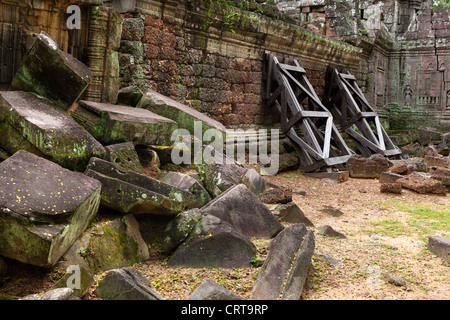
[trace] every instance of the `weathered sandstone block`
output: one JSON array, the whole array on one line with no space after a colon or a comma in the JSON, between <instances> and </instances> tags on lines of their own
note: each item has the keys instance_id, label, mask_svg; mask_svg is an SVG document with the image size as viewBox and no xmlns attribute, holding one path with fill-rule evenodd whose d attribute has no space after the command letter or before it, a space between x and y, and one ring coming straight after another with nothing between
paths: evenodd
<instances>
[{"instance_id":1,"label":"weathered sandstone block","mask_svg":"<svg viewBox=\"0 0 450 320\"><path fill-rule=\"evenodd\" d=\"M101 182L77 172L69 171L52 162L25 151L19 151L0 164L0 183L2 187L0 191L0 254L26 263L44 267L53 266L86 228L97 211L100 203Z\"/></svg>"}]
</instances>

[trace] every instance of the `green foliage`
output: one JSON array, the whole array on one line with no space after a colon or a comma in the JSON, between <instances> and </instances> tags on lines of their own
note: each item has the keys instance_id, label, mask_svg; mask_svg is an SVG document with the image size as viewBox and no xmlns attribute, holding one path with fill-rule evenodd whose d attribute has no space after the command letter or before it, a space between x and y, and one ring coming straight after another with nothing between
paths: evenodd
<instances>
[{"instance_id":1,"label":"green foliage","mask_svg":"<svg viewBox=\"0 0 450 320\"><path fill-rule=\"evenodd\" d=\"M447 0L432 0L430 4L430 6L432 9L437 8L445 8L450 9L450 2Z\"/></svg>"}]
</instances>

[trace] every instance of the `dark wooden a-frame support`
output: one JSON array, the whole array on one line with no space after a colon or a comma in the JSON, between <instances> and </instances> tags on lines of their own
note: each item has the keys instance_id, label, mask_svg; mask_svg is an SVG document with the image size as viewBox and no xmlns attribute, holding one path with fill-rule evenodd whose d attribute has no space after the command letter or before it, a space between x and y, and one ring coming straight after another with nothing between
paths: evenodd
<instances>
[{"instance_id":1,"label":"dark wooden a-frame support","mask_svg":"<svg viewBox=\"0 0 450 320\"><path fill-rule=\"evenodd\" d=\"M325 99L324 103L326 107L333 115L338 124L341 126L341 130L346 132L353 140L364 157L368 157L376 153L386 156L396 156L401 154L401 150L392 142L380 122L379 116L373 109L368 102L357 84L356 78L348 72L343 74L333 67L328 67L325 91ZM359 132L354 129L354 125L358 128ZM373 130L370 125L372 123Z\"/></svg>"},{"instance_id":2,"label":"dark wooden a-frame support","mask_svg":"<svg viewBox=\"0 0 450 320\"><path fill-rule=\"evenodd\" d=\"M354 154L348 147L333 122L333 116L323 105L307 78L306 73L297 60L286 57L280 57L283 63L274 55L266 53L264 59L265 66L264 71L264 83L263 94L268 106L272 107L279 113L282 133L289 138L301 162L303 172L313 172L320 169L330 171L334 168L338 169L343 168L348 159ZM296 132L300 130L300 137Z\"/></svg>"}]
</instances>

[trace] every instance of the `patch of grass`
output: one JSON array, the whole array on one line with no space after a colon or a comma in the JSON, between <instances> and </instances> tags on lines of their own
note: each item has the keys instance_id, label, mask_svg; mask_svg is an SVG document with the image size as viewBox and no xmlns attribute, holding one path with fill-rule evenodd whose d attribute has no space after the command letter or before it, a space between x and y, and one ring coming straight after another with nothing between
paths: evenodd
<instances>
[{"instance_id":1,"label":"patch of grass","mask_svg":"<svg viewBox=\"0 0 450 320\"><path fill-rule=\"evenodd\" d=\"M407 228L402 222L394 220L384 220L380 221L371 221L370 224L376 227L378 227L382 230L378 230L378 232L382 232L387 235L393 237L406 234L408 235L411 234L411 229Z\"/></svg>"},{"instance_id":2,"label":"patch of grass","mask_svg":"<svg viewBox=\"0 0 450 320\"><path fill-rule=\"evenodd\" d=\"M436 208L437 205L421 203L412 203L407 201L393 200L381 200L370 204L376 205L383 210L387 210L390 214L393 209L411 214L411 218L408 225L415 228L419 235L433 233L433 231L438 230L442 231L446 233L450 233L450 205L442 205ZM392 234L400 234L401 230L405 231L409 235L408 228L402 227L398 221L385 220L380 223L376 222L371 224L383 226Z\"/></svg>"}]
</instances>

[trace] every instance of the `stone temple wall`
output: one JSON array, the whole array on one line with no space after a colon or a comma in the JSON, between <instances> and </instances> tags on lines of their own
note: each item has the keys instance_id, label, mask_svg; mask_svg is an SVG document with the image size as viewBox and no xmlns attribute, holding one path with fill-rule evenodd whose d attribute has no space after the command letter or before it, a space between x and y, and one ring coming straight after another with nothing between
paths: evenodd
<instances>
[{"instance_id":1,"label":"stone temple wall","mask_svg":"<svg viewBox=\"0 0 450 320\"><path fill-rule=\"evenodd\" d=\"M450 130L450 81L449 65L450 61L450 30L449 13L447 9L430 9L430 0L386 0L378 1L370 0L348 1L300 0L296 1L278 0L276 2L280 10L295 19L306 29L325 35L330 38L342 40L362 49L359 78L363 92L368 100L384 118L386 126L391 129L414 129L421 125L437 126L443 130Z\"/></svg>"},{"instance_id":2,"label":"stone temple wall","mask_svg":"<svg viewBox=\"0 0 450 320\"><path fill-rule=\"evenodd\" d=\"M359 57L361 50L351 45L330 39L266 14L246 11L231 7L217 5L209 7L194 5L194 1L160 1L142 0L137 2L137 9L135 13L124 16L123 32L120 61L123 84L137 84L142 88L151 88L190 106L212 117L229 127L242 126L269 126L277 123L273 113L261 100L262 72L262 60L264 52L268 51L297 57L302 65L307 71L307 76L320 97L323 93L326 69L329 64L338 65L359 73Z\"/></svg>"},{"instance_id":3,"label":"stone temple wall","mask_svg":"<svg viewBox=\"0 0 450 320\"><path fill-rule=\"evenodd\" d=\"M422 123L446 129L450 123L450 29L447 11L439 9L429 10L429 0L371 0L349 1L307 0L293 1L275 0L277 7L268 6L257 10L249 6L249 11L217 4L206 6L199 0L139 0L133 1L71 0L2 0L0 4L0 90L6 90L34 36L43 30L58 42L61 49L72 54L90 67L94 75L84 98L95 101L115 102L118 88L136 84L144 90L150 88L209 115L229 127L244 126L274 126L278 122L261 100L262 72L262 56L267 51L298 58L320 98L323 92L326 68L331 65L347 69L355 75L366 97L384 119L387 129L413 129ZM67 30L65 9L71 4L78 4L82 10L82 26L80 30ZM121 3L133 8L121 14L111 8L113 4ZM261 1L248 1L253 5L260 5Z\"/></svg>"}]
</instances>

